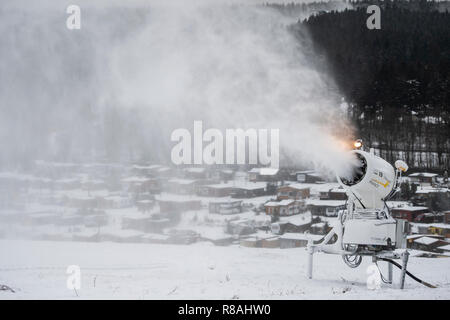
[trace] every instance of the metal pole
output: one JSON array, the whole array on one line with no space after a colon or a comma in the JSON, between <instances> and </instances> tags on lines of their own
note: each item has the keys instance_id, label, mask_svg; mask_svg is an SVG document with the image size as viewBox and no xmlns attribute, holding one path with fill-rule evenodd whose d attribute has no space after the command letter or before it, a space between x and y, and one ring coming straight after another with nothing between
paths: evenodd
<instances>
[{"instance_id":1,"label":"metal pole","mask_svg":"<svg viewBox=\"0 0 450 320\"><path fill-rule=\"evenodd\" d=\"M388 280L391 285L393 285L393 267L391 263L387 262L388 266Z\"/></svg>"},{"instance_id":2,"label":"metal pole","mask_svg":"<svg viewBox=\"0 0 450 320\"><path fill-rule=\"evenodd\" d=\"M313 240L310 239L308 242L308 260L307 275L308 279L312 279L313 258L314 251L313 244Z\"/></svg>"},{"instance_id":3,"label":"metal pole","mask_svg":"<svg viewBox=\"0 0 450 320\"><path fill-rule=\"evenodd\" d=\"M402 254L402 265L400 283L400 289L404 289L404 285L406 272L406 268L409 256L409 253L406 249Z\"/></svg>"}]
</instances>

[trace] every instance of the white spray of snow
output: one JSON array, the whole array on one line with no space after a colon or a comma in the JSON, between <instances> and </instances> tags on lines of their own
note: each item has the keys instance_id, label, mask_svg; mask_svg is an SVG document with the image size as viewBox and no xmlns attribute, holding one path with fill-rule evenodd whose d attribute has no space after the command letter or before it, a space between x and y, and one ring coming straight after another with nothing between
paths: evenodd
<instances>
[{"instance_id":1,"label":"white spray of snow","mask_svg":"<svg viewBox=\"0 0 450 320\"><path fill-rule=\"evenodd\" d=\"M169 132L179 127L192 128L193 120L203 120L205 126L217 128L280 128L281 154L295 164L308 161L332 171L347 161L339 136L344 137L351 131L340 115L338 94L329 76L317 72L305 55L311 53L306 37L300 44L288 31L287 26L290 21L272 9L247 5L228 5L221 1L199 1L186 3L179 1L145 3L137 1L124 5L102 1L92 3L81 1L82 30L70 31L65 28L65 7L54 0L21 8L11 5L5 8L0 28L6 36L2 39L1 94L9 107L2 109L2 128L11 136L5 141L10 151L3 159L52 156L61 160L104 156L102 151L135 157L168 159L172 145Z\"/></svg>"}]
</instances>

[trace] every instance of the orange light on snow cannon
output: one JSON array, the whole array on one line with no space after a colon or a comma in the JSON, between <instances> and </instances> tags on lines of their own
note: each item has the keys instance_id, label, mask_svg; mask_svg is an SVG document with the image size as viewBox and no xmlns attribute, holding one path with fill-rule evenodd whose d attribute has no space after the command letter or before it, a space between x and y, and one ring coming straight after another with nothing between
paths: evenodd
<instances>
[{"instance_id":1,"label":"orange light on snow cannon","mask_svg":"<svg viewBox=\"0 0 450 320\"><path fill-rule=\"evenodd\" d=\"M359 149L361 148L363 144L361 139L356 140L353 144L353 145L355 149Z\"/></svg>"}]
</instances>

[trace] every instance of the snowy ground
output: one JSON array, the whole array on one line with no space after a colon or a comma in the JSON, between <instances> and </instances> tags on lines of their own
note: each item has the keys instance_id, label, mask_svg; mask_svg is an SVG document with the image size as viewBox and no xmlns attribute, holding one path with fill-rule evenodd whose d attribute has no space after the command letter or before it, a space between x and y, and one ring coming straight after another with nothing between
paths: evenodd
<instances>
[{"instance_id":1,"label":"snowy ground","mask_svg":"<svg viewBox=\"0 0 450 320\"><path fill-rule=\"evenodd\" d=\"M429 289L409 279L403 291L383 285L380 290L368 290L366 284L366 271L370 261L367 257L358 269L347 268L339 256L317 254L315 258L314 280L308 280L305 276L307 253L304 248L288 249L274 249L246 248L237 246L219 247L204 243L187 246L141 244L60 242L0 240L0 284L10 286L16 292L0 291L0 299L180 299L425 299L450 299L450 258L410 258L409 270L421 278L440 287L436 289ZM80 265L82 288L76 293L66 287L67 276L66 270L68 265ZM396 281L399 274L395 271Z\"/></svg>"}]
</instances>

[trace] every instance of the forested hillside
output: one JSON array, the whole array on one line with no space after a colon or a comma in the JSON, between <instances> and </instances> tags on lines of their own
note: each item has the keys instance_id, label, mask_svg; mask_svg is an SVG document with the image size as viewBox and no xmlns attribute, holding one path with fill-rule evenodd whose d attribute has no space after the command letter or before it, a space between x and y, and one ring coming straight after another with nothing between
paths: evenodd
<instances>
[{"instance_id":1,"label":"forested hillside","mask_svg":"<svg viewBox=\"0 0 450 320\"><path fill-rule=\"evenodd\" d=\"M314 15L304 21L300 21L292 29L298 36L306 27L319 58L314 60L318 67L326 69L331 72L340 90L350 105L350 114L354 119L360 134L367 145L375 147L385 157L392 161L399 157L404 158L413 167L442 170L448 168L450 151L450 14L447 9L449 2L440 3L421 1L367 1L352 3L354 8L349 10L325 12ZM366 26L366 21L369 15L366 11L367 4L378 4L381 8L381 30L369 30Z\"/></svg>"}]
</instances>

